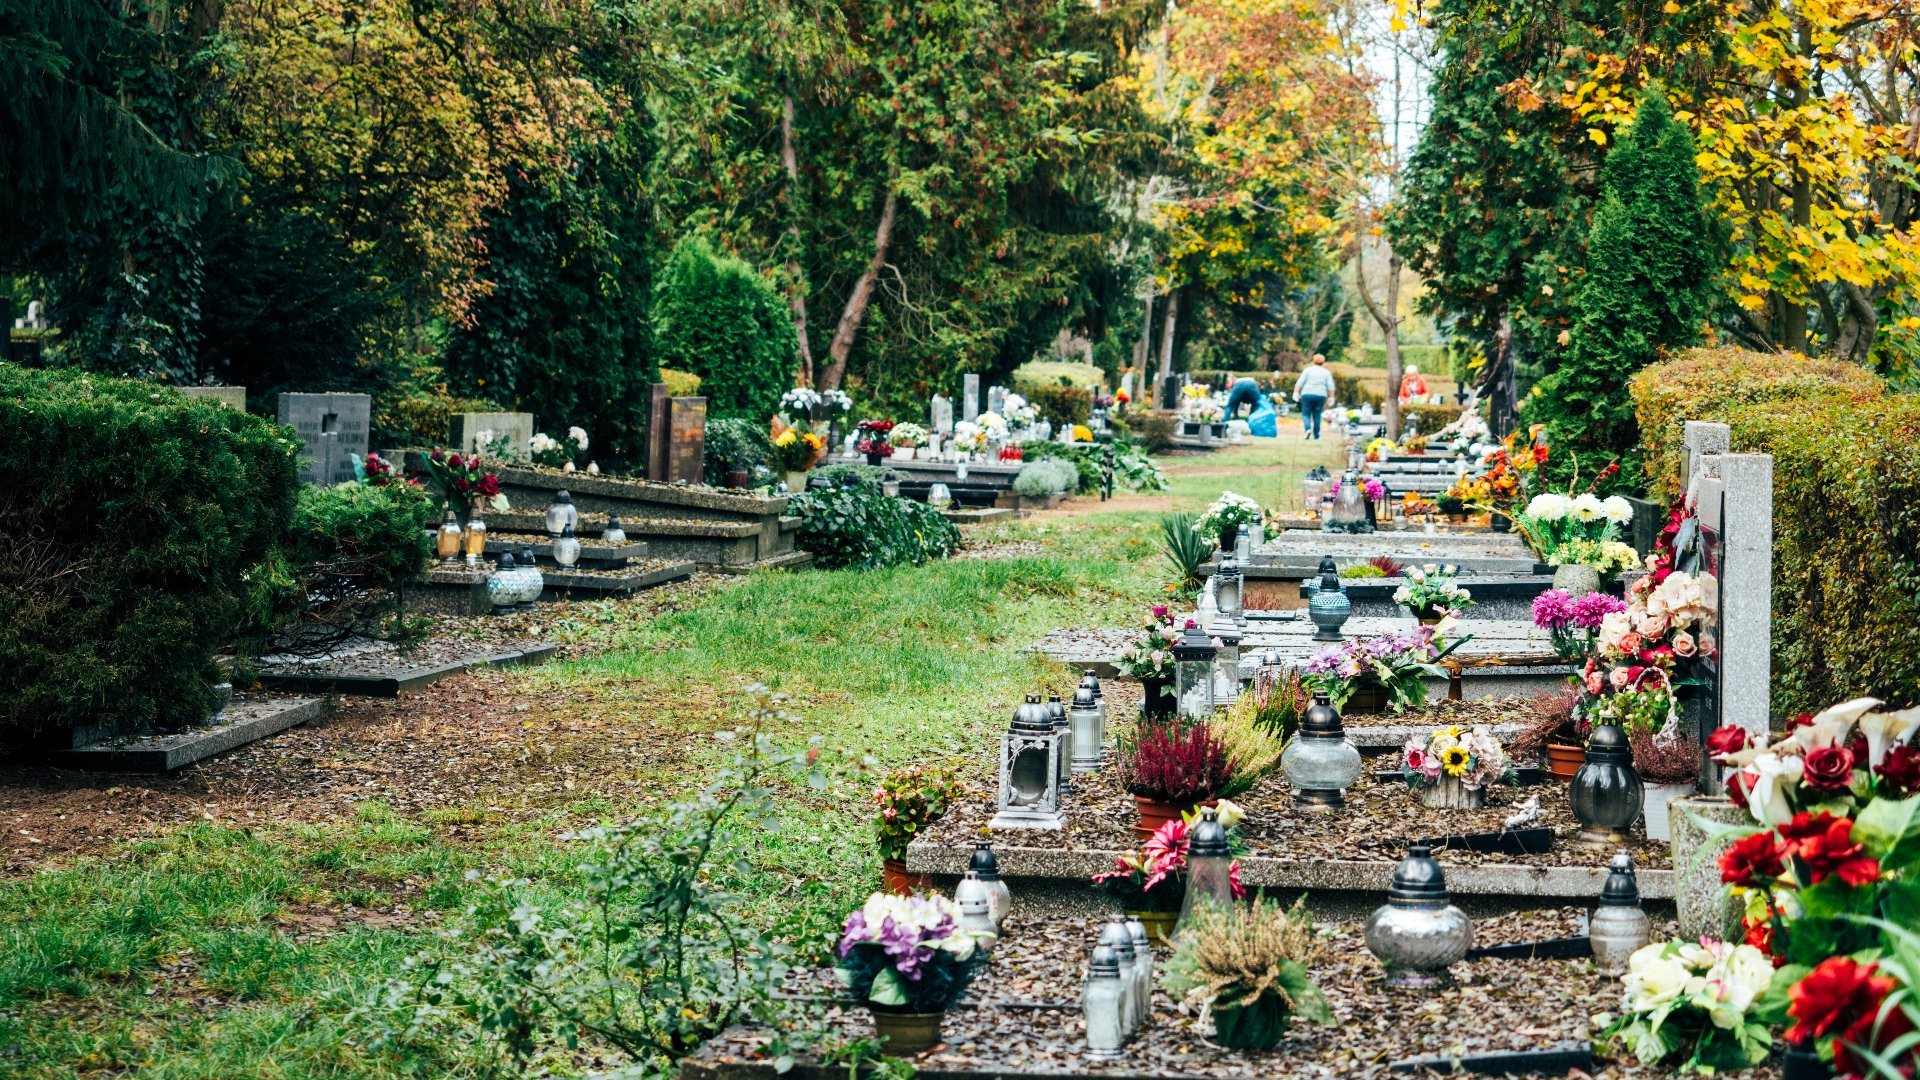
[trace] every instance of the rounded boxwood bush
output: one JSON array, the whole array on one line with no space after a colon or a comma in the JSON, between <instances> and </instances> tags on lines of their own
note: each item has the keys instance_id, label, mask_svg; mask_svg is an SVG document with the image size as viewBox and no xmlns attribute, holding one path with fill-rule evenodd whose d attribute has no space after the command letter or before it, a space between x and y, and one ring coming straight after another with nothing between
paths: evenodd
<instances>
[{"instance_id":1,"label":"rounded boxwood bush","mask_svg":"<svg viewBox=\"0 0 1920 1080\"><path fill-rule=\"evenodd\" d=\"M16 745L53 738L78 725L125 733L147 724L173 726L204 717L212 702L216 650L230 639L247 605L251 574L285 544L297 488L296 439L290 428L216 404L191 400L169 388L70 370L28 370L0 364L0 535L9 538L8 558L0 561L0 651L8 660L0 677L0 741Z\"/></svg>"}]
</instances>

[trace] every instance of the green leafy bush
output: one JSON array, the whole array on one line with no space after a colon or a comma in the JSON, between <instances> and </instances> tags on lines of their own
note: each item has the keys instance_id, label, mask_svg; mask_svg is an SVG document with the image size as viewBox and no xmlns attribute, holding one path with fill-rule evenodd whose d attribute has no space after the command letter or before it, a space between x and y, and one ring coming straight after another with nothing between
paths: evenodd
<instances>
[{"instance_id":1,"label":"green leafy bush","mask_svg":"<svg viewBox=\"0 0 1920 1080\"><path fill-rule=\"evenodd\" d=\"M1372 404L1376 410L1384 405L1384 395L1368 387L1363 379L1358 376L1334 372L1335 400L1341 407L1357 408L1364 404ZM1292 386L1288 383L1286 390L1291 393Z\"/></svg>"},{"instance_id":2,"label":"green leafy bush","mask_svg":"<svg viewBox=\"0 0 1920 1080\"><path fill-rule=\"evenodd\" d=\"M170 389L65 370L30 370L0 364L0 536L8 537L8 556L0 565L0 651L9 659L0 680L0 740L26 743L79 724L125 733L149 724L170 727L204 718L211 704L216 650L229 640L248 603L249 576L284 544L298 486L293 432L258 416L187 398Z\"/></svg>"},{"instance_id":3,"label":"green leafy bush","mask_svg":"<svg viewBox=\"0 0 1920 1080\"><path fill-rule=\"evenodd\" d=\"M1171 447L1175 428L1175 421L1171 416L1153 412L1135 411L1127 414L1124 421L1124 427L1147 453L1162 453Z\"/></svg>"},{"instance_id":4,"label":"green leafy bush","mask_svg":"<svg viewBox=\"0 0 1920 1080\"><path fill-rule=\"evenodd\" d=\"M1456 404L1410 404L1402 407L1403 421L1417 421L1417 431L1428 436L1439 431L1461 415L1463 408Z\"/></svg>"},{"instance_id":5,"label":"green leafy bush","mask_svg":"<svg viewBox=\"0 0 1920 1080\"><path fill-rule=\"evenodd\" d=\"M1029 461L1048 458L1055 458L1072 462L1078 474L1078 494L1093 494L1099 490L1104 446L1079 444L1068 445L1051 442L1030 442L1022 446L1024 456ZM1168 480L1148 454L1129 440L1121 439L1114 443L1116 484L1135 491L1163 491L1169 488Z\"/></svg>"},{"instance_id":6,"label":"green leafy bush","mask_svg":"<svg viewBox=\"0 0 1920 1080\"><path fill-rule=\"evenodd\" d=\"M736 417L712 420L706 425L703 453L703 471L706 481L711 484L723 483L727 472L734 470L750 471L769 462L773 450L765 422Z\"/></svg>"},{"instance_id":7,"label":"green leafy bush","mask_svg":"<svg viewBox=\"0 0 1920 1080\"><path fill-rule=\"evenodd\" d=\"M1217 369L1199 369L1188 373L1188 380L1224 389L1229 388L1240 379L1252 379L1260 390L1268 393L1282 391L1290 393L1298 372L1232 371Z\"/></svg>"},{"instance_id":8,"label":"green leafy bush","mask_svg":"<svg viewBox=\"0 0 1920 1080\"><path fill-rule=\"evenodd\" d=\"M1093 391L1077 387L1056 385L1034 387L1027 395L1029 402L1043 418L1052 423L1056 428L1068 424L1086 424L1090 418L1093 402Z\"/></svg>"},{"instance_id":9,"label":"green leafy bush","mask_svg":"<svg viewBox=\"0 0 1920 1080\"><path fill-rule=\"evenodd\" d=\"M813 553L818 564L826 568L872 569L905 564L919 565L931 559L947 557L959 548L959 529L927 504L882 494L876 486L864 484L848 489L836 484L826 490L805 492L794 497L789 507L803 517L798 537L800 547Z\"/></svg>"},{"instance_id":10,"label":"green leafy bush","mask_svg":"<svg viewBox=\"0 0 1920 1080\"><path fill-rule=\"evenodd\" d=\"M1728 423L1734 451L1773 455L1773 712L1788 715L1868 693L1901 706L1920 702L1920 398L1885 394L1871 374L1847 364L1717 350L1693 350L1641 372L1631 384L1651 471L1662 494L1680 489L1679 445L1686 419Z\"/></svg>"},{"instance_id":11,"label":"green leafy bush","mask_svg":"<svg viewBox=\"0 0 1920 1080\"><path fill-rule=\"evenodd\" d=\"M1012 482L1013 490L1022 497L1041 499L1077 491L1080 478L1079 472L1073 463L1057 458L1044 458L1025 463Z\"/></svg>"},{"instance_id":12,"label":"green leafy bush","mask_svg":"<svg viewBox=\"0 0 1920 1080\"><path fill-rule=\"evenodd\" d=\"M703 381L700 376L684 371L663 368L659 372L659 382L665 385L670 395L676 397L699 396Z\"/></svg>"},{"instance_id":13,"label":"green leafy bush","mask_svg":"<svg viewBox=\"0 0 1920 1080\"><path fill-rule=\"evenodd\" d=\"M420 628L399 619L402 584L425 566L432 553L438 501L428 489L402 481L382 486L354 483L300 489L285 555L293 588L280 590L270 599L271 611L257 626L257 635L271 651L314 652L353 638L377 637L406 643L418 637Z\"/></svg>"},{"instance_id":14,"label":"green leafy bush","mask_svg":"<svg viewBox=\"0 0 1920 1080\"><path fill-rule=\"evenodd\" d=\"M676 245L654 285L652 317L658 358L663 367L698 374L711 418L742 417L763 421L771 416L782 394L791 386L797 340L789 312L775 285L738 257L717 253L704 237L689 236Z\"/></svg>"}]
</instances>

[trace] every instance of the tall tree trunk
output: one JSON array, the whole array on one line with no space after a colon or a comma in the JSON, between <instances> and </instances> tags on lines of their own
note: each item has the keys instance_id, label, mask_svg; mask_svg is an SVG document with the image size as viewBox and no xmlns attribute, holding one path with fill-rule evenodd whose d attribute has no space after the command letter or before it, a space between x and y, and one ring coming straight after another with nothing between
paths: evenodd
<instances>
[{"instance_id":1,"label":"tall tree trunk","mask_svg":"<svg viewBox=\"0 0 1920 1080\"><path fill-rule=\"evenodd\" d=\"M1781 345L1788 350L1805 353L1808 345L1807 310L1805 303L1785 301L1781 330ZM1804 148L1795 153L1790 212L1794 227L1801 229L1809 228L1812 195L1810 178L1798 159ZM1792 107L1797 110L1804 107L1809 97L1811 79L1816 77L1811 71L1800 75L1791 95ZM1810 23L1803 18L1798 29L1798 42L1801 55L1812 60L1814 54Z\"/></svg>"},{"instance_id":2,"label":"tall tree trunk","mask_svg":"<svg viewBox=\"0 0 1920 1080\"><path fill-rule=\"evenodd\" d=\"M1166 307L1162 325L1160 357L1158 367L1158 376L1152 389L1153 399L1157 404L1160 384L1172 373L1175 344L1175 335L1181 289L1177 287L1168 293Z\"/></svg>"},{"instance_id":3,"label":"tall tree trunk","mask_svg":"<svg viewBox=\"0 0 1920 1080\"><path fill-rule=\"evenodd\" d=\"M1363 250L1356 258L1356 288L1369 312L1383 334L1387 357L1387 382L1384 405L1387 438L1399 439L1401 420L1398 396L1402 378L1402 367L1398 331L1403 318L1398 313L1399 280L1401 273L1401 259L1396 250L1389 245L1385 308L1375 299L1366 280Z\"/></svg>"},{"instance_id":4,"label":"tall tree trunk","mask_svg":"<svg viewBox=\"0 0 1920 1080\"><path fill-rule=\"evenodd\" d=\"M807 284L798 257L801 245L801 236L795 199L798 183L797 159L793 136L795 109L793 97L790 93L783 98L782 119L782 158L789 184L784 196L789 220L787 232L790 253L787 265L792 293L790 300L797 340L797 355L800 371L800 385L811 386L814 380L813 361L810 348L806 300Z\"/></svg>"},{"instance_id":5,"label":"tall tree trunk","mask_svg":"<svg viewBox=\"0 0 1920 1080\"><path fill-rule=\"evenodd\" d=\"M1143 322L1140 337L1136 340L1132 368L1139 373L1139 378L1143 383L1147 380L1148 365L1152 356L1152 332L1155 301L1154 292L1150 286L1144 299ZM1144 387L1135 387L1136 394L1144 394ZM1136 400L1147 400L1143 397Z\"/></svg>"},{"instance_id":6,"label":"tall tree trunk","mask_svg":"<svg viewBox=\"0 0 1920 1080\"><path fill-rule=\"evenodd\" d=\"M840 389L843 380L849 356L875 287L878 274L885 265L897 211L897 194L889 188L884 198L880 219L875 231L874 250L868 265L856 281L844 307L830 346L829 355L830 362L820 380L820 389Z\"/></svg>"}]
</instances>

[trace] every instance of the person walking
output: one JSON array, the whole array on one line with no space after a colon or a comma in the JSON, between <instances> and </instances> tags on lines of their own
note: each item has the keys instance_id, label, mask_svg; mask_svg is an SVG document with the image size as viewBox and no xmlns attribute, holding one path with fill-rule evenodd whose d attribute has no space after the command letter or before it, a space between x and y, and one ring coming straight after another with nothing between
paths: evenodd
<instances>
[{"instance_id":1,"label":"person walking","mask_svg":"<svg viewBox=\"0 0 1920 1080\"><path fill-rule=\"evenodd\" d=\"M1292 396L1301 408L1304 435L1316 441L1321 438L1321 420L1324 409L1335 388L1334 376L1327 366L1324 355L1315 353L1296 381Z\"/></svg>"}]
</instances>

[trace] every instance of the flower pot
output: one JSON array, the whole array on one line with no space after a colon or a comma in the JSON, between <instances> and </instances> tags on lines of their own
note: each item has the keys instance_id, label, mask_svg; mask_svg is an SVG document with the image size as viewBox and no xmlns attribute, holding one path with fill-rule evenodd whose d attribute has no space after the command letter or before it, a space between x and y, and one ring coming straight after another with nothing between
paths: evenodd
<instances>
[{"instance_id":1,"label":"flower pot","mask_svg":"<svg viewBox=\"0 0 1920 1080\"><path fill-rule=\"evenodd\" d=\"M1174 677L1169 676L1154 678L1141 678L1143 692L1142 705L1143 714L1150 717L1162 717L1172 715L1177 709L1177 700L1174 693Z\"/></svg>"},{"instance_id":2,"label":"flower pot","mask_svg":"<svg viewBox=\"0 0 1920 1080\"><path fill-rule=\"evenodd\" d=\"M1594 567L1578 564L1567 564L1553 569L1552 586L1576 597L1599 591L1601 583L1599 573Z\"/></svg>"},{"instance_id":3,"label":"flower pot","mask_svg":"<svg viewBox=\"0 0 1920 1080\"><path fill-rule=\"evenodd\" d=\"M1645 782L1643 789L1643 810L1645 831L1649 840L1660 841L1671 841L1669 804L1675 799L1684 798L1693 794L1696 788L1693 781L1669 783Z\"/></svg>"},{"instance_id":4,"label":"flower pot","mask_svg":"<svg viewBox=\"0 0 1920 1080\"><path fill-rule=\"evenodd\" d=\"M895 458L899 461L910 461L915 459L918 447L896 447L895 454Z\"/></svg>"},{"instance_id":5,"label":"flower pot","mask_svg":"<svg viewBox=\"0 0 1920 1080\"><path fill-rule=\"evenodd\" d=\"M790 492L797 494L805 490L808 477L807 470L791 470L786 473L786 482Z\"/></svg>"},{"instance_id":6,"label":"flower pot","mask_svg":"<svg viewBox=\"0 0 1920 1080\"><path fill-rule=\"evenodd\" d=\"M1178 820L1182 817L1183 808L1143 797L1134 795L1139 817L1134 827L1136 832L1143 841L1151 838L1158 829L1171 821Z\"/></svg>"},{"instance_id":7,"label":"flower pot","mask_svg":"<svg viewBox=\"0 0 1920 1080\"><path fill-rule=\"evenodd\" d=\"M1747 829L1755 824L1749 812L1722 796L1686 796L1674 800L1668 805L1672 834L1673 896L1680 940L1694 940L1704 934L1729 942L1740 939L1744 902L1736 900L1722 883L1719 863L1721 855L1733 845L1736 828Z\"/></svg>"},{"instance_id":8,"label":"flower pot","mask_svg":"<svg viewBox=\"0 0 1920 1080\"><path fill-rule=\"evenodd\" d=\"M1458 512L1449 512L1445 515L1448 522L1455 525L1464 525L1467 520L1467 514L1463 511Z\"/></svg>"},{"instance_id":9,"label":"flower pot","mask_svg":"<svg viewBox=\"0 0 1920 1080\"><path fill-rule=\"evenodd\" d=\"M1506 533L1510 531L1511 525L1511 519L1506 514L1498 512L1491 512L1489 526L1491 531L1495 533Z\"/></svg>"},{"instance_id":10,"label":"flower pot","mask_svg":"<svg viewBox=\"0 0 1920 1080\"><path fill-rule=\"evenodd\" d=\"M1428 808L1461 810L1483 808L1485 804L1485 788L1468 788L1459 778L1442 774L1436 782L1421 789L1421 803Z\"/></svg>"},{"instance_id":11,"label":"flower pot","mask_svg":"<svg viewBox=\"0 0 1920 1080\"><path fill-rule=\"evenodd\" d=\"M1136 911L1126 911L1128 917L1140 920L1146 930L1150 942L1163 947L1168 945L1178 920L1178 912Z\"/></svg>"},{"instance_id":12,"label":"flower pot","mask_svg":"<svg viewBox=\"0 0 1920 1080\"><path fill-rule=\"evenodd\" d=\"M924 1013L883 1011L869 1008L877 1034L885 1040L885 1053L894 1056L913 1056L924 1052L941 1042L941 1028L944 1012Z\"/></svg>"},{"instance_id":13,"label":"flower pot","mask_svg":"<svg viewBox=\"0 0 1920 1080\"><path fill-rule=\"evenodd\" d=\"M932 884L930 875L919 873L910 873L903 859L883 858L883 884L885 891L898 895L908 895L931 890Z\"/></svg>"},{"instance_id":14,"label":"flower pot","mask_svg":"<svg viewBox=\"0 0 1920 1080\"><path fill-rule=\"evenodd\" d=\"M1370 680L1364 680L1357 685L1344 707L1340 710L1343 715L1366 714L1377 714L1385 711L1388 706L1388 698L1385 688Z\"/></svg>"},{"instance_id":15,"label":"flower pot","mask_svg":"<svg viewBox=\"0 0 1920 1080\"><path fill-rule=\"evenodd\" d=\"M1218 1046L1230 1049L1255 1050L1272 1050L1283 1041L1288 1019L1288 1008L1278 993L1268 991L1249 1003L1211 1009L1215 1033L1214 1040Z\"/></svg>"},{"instance_id":16,"label":"flower pot","mask_svg":"<svg viewBox=\"0 0 1920 1080\"><path fill-rule=\"evenodd\" d=\"M884 455L877 452L868 452L866 455L866 463L872 467L878 467L882 465L884 460Z\"/></svg>"},{"instance_id":17,"label":"flower pot","mask_svg":"<svg viewBox=\"0 0 1920 1080\"><path fill-rule=\"evenodd\" d=\"M1814 1045L1806 1044L1785 1043L1781 1059L1781 1080L1831 1080L1834 1074L1831 1064L1821 1059Z\"/></svg>"},{"instance_id":18,"label":"flower pot","mask_svg":"<svg viewBox=\"0 0 1920 1080\"><path fill-rule=\"evenodd\" d=\"M1231 553L1235 548L1240 527L1236 524L1223 524L1220 531L1219 550L1224 553Z\"/></svg>"},{"instance_id":19,"label":"flower pot","mask_svg":"<svg viewBox=\"0 0 1920 1080\"><path fill-rule=\"evenodd\" d=\"M734 489L744 489L750 485L751 475L749 471L735 469L726 473L724 478L725 486Z\"/></svg>"},{"instance_id":20,"label":"flower pot","mask_svg":"<svg viewBox=\"0 0 1920 1080\"><path fill-rule=\"evenodd\" d=\"M1569 782L1583 763L1585 753L1584 748L1578 745L1549 742L1545 748L1543 764L1547 776L1563 782Z\"/></svg>"}]
</instances>

